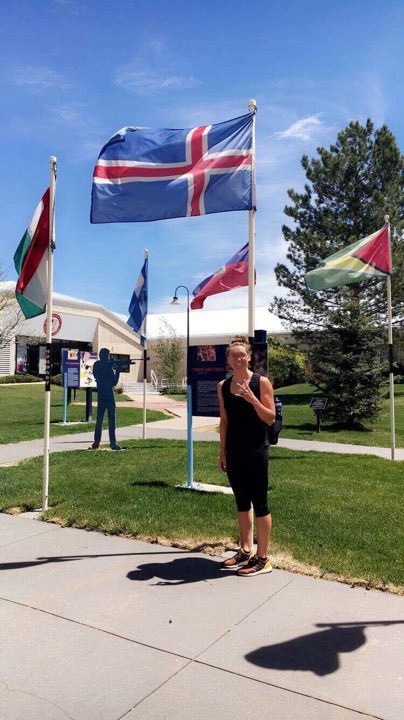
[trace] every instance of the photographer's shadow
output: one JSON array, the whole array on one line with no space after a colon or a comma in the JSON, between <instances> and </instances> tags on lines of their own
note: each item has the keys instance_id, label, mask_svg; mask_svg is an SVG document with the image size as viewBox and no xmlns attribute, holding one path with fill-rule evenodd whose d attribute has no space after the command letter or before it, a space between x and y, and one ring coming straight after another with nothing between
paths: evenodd
<instances>
[{"instance_id":1,"label":"photographer's shadow","mask_svg":"<svg viewBox=\"0 0 404 720\"><path fill-rule=\"evenodd\" d=\"M194 557L187 554L185 557L181 557L166 563L162 562L146 563L137 567L137 569L132 571L127 574L128 579L140 581L149 581L154 578L159 579L154 585L165 586L175 586L190 583L207 581L232 574L232 571L221 570L221 561L208 558Z\"/></svg>"},{"instance_id":2,"label":"photographer's shadow","mask_svg":"<svg viewBox=\"0 0 404 720\"><path fill-rule=\"evenodd\" d=\"M370 622L323 624L317 624L317 627L328 628L323 630L289 640L278 644L261 647L245 656L248 661L258 666L270 669L300 671L309 671L319 676L331 674L338 670L340 666L339 654L353 652L358 649L366 643L365 628L370 626L400 624L404 621L372 621Z\"/></svg>"}]
</instances>

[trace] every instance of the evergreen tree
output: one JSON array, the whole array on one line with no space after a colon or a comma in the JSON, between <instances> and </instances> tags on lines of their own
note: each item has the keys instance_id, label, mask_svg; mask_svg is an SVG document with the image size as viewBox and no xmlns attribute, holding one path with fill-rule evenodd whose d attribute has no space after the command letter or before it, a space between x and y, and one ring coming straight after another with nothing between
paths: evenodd
<instances>
[{"instance_id":1,"label":"evergreen tree","mask_svg":"<svg viewBox=\"0 0 404 720\"><path fill-rule=\"evenodd\" d=\"M338 421L347 421L352 424L376 418L382 378L380 363L380 344L386 333L386 280L378 279L315 293L308 292L303 281L305 273L317 267L322 259L377 230L383 225L385 213L391 217L393 266L392 289L394 323L399 326L404 324L404 247L403 160L391 131L385 125L377 131L369 119L364 126L357 122L351 122L346 129L340 132L335 143L328 149L318 147L318 157L313 159L303 156L302 163L307 179L303 192L288 191L292 204L285 208L285 214L295 222L293 227L283 226L283 233L288 246L287 258L293 269L279 263L275 269L278 284L290 290L286 297L275 297L271 310L288 322L296 337L307 342L312 381L328 393L329 401L328 415ZM350 400L350 415L347 414L347 400L338 403L338 395ZM365 372L367 379L366 383L361 382Z\"/></svg>"}]
</instances>

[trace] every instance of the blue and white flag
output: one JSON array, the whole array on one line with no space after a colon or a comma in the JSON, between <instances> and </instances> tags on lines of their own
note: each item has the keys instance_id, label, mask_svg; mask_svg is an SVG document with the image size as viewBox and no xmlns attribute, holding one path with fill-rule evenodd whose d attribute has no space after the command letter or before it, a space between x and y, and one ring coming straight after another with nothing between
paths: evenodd
<instances>
[{"instance_id":1,"label":"blue and white flag","mask_svg":"<svg viewBox=\"0 0 404 720\"><path fill-rule=\"evenodd\" d=\"M137 280L129 307L129 317L126 323L135 330L135 331L140 333L142 346L144 345L146 338L145 328L148 305L148 257L145 258L144 264Z\"/></svg>"},{"instance_id":2,"label":"blue and white flag","mask_svg":"<svg viewBox=\"0 0 404 720\"><path fill-rule=\"evenodd\" d=\"M157 129L126 127L116 133L101 150L94 172L92 191L91 223L140 222L237 210L250 210L253 206L253 148L252 135L254 112L219 124L187 129Z\"/></svg>"}]
</instances>

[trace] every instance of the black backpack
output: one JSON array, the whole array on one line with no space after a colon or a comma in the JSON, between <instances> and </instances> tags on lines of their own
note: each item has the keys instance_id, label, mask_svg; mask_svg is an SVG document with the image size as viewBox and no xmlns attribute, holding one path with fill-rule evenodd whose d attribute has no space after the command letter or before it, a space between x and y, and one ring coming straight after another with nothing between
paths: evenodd
<instances>
[{"instance_id":1,"label":"black backpack","mask_svg":"<svg viewBox=\"0 0 404 720\"><path fill-rule=\"evenodd\" d=\"M278 442L279 434L282 429L282 403L276 395L274 398L275 408L275 419L273 425L268 425L267 423L263 423L267 433L268 441L270 445L276 445ZM260 377L258 373L254 373L252 378L251 387L252 390L258 390L257 398L259 395L259 377Z\"/></svg>"},{"instance_id":2,"label":"black backpack","mask_svg":"<svg viewBox=\"0 0 404 720\"><path fill-rule=\"evenodd\" d=\"M275 404L275 421L271 426L267 425L267 433L270 446L271 445L276 445L278 442L279 434L282 429L282 403L276 395L274 398Z\"/></svg>"}]
</instances>

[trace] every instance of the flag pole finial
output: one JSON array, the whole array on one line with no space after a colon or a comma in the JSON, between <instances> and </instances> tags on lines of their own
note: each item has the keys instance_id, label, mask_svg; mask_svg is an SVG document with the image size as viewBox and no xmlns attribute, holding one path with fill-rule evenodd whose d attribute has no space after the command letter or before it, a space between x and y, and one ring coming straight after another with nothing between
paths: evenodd
<instances>
[{"instance_id":1,"label":"flag pole finial","mask_svg":"<svg viewBox=\"0 0 404 720\"><path fill-rule=\"evenodd\" d=\"M248 102L248 110L251 112L255 112L257 111L257 107L256 100L254 99L250 99Z\"/></svg>"},{"instance_id":2,"label":"flag pole finial","mask_svg":"<svg viewBox=\"0 0 404 720\"><path fill-rule=\"evenodd\" d=\"M385 222L388 223L389 223L389 215L385 215L384 218Z\"/></svg>"}]
</instances>

